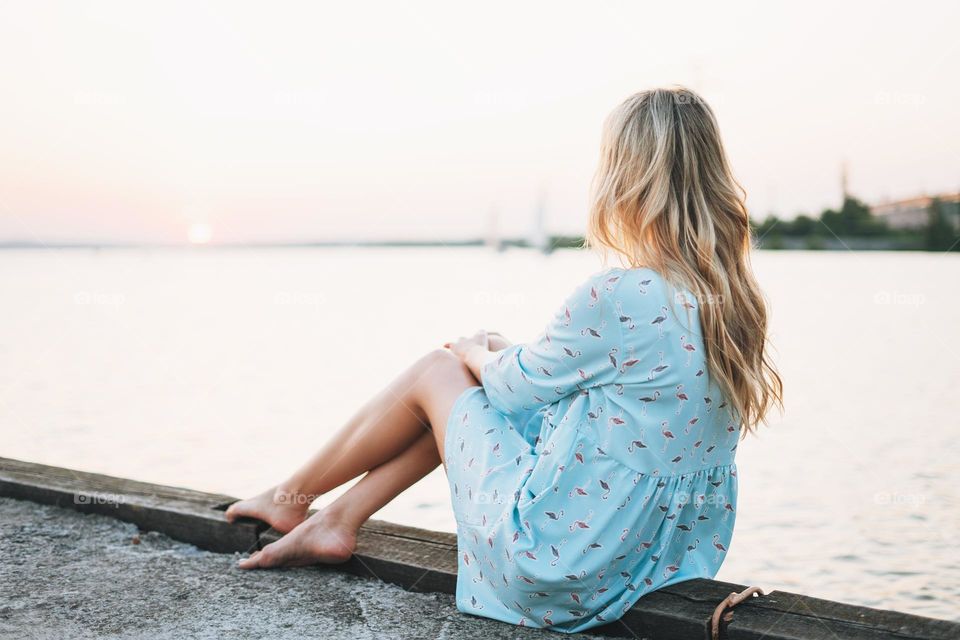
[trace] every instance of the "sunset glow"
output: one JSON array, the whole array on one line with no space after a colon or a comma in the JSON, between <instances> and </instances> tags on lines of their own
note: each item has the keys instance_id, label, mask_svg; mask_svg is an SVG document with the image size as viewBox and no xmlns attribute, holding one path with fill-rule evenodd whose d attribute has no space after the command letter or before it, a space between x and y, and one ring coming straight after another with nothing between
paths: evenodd
<instances>
[{"instance_id":1,"label":"sunset glow","mask_svg":"<svg viewBox=\"0 0 960 640\"><path fill-rule=\"evenodd\" d=\"M187 236L189 243L196 245L208 244L212 240L213 230L209 224L203 223L195 223L189 226Z\"/></svg>"}]
</instances>

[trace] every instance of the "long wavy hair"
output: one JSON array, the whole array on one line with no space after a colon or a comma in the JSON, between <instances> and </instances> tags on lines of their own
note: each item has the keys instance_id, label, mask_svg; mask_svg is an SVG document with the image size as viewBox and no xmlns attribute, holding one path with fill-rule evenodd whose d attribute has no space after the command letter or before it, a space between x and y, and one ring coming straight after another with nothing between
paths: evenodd
<instances>
[{"instance_id":1,"label":"long wavy hair","mask_svg":"<svg viewBox=\"0 0 960 640\"><path fill-rule=\"evenodd\" d=\"M612 251L629 267L650 267L672 283L686 288L697 298L709 372L738 414L746 433L754 430L774 405L782 407L782 382L767 351L767 309L750 264L751 233L744 191L732 175L714 114L701 97L687 89L680 87L648 90L630 96L609 115L604 125L599 166L594 178L587 244L606 253Z\"/></svg>"}]
</instances>

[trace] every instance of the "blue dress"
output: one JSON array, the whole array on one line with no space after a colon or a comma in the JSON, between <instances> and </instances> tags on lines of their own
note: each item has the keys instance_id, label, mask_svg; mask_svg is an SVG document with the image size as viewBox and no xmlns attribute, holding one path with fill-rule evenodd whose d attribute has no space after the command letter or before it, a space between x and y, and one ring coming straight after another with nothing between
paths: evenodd
<instances>
[{"instance_id":1,"label":"blue dress","mask_svg":"<svg viewBox=\"0 0 960 640\"><path fill-rule=\"evenodd\" d=\"M457 399L448 422L445 445L446 467L457 524L459 567L456 600L460 611L522 625L575 633L617 619L645 594L675 582L715 575L729 547L735 516L737 483L734 459L740 433L740 421L708 374L696 300L689 292L676 289L650 269L611 269L598 274L576 289L535 342L511 346L482 369L482 387L469 388Z\"/></svg>"}]
</instances>

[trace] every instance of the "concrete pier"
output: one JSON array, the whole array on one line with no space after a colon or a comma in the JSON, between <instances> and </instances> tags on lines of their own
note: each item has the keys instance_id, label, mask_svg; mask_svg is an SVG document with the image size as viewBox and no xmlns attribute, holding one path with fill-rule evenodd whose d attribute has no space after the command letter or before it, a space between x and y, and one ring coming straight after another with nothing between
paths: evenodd
<instances>
[{"instance_id":1,"label":"concrete pier","mask_svg":"<svg viewBox=\"0 0 960 640\"><path fill-rule=\"evenodd\" d=\"M0 637L25 639L148 638L152 639L215 638L347 639L420 638L558 638L556 634L511 626L458 613L449 594L409 592L395 585L318 567L272 571L245 572L234 567L240 554L211 553L154 532L139 532L136 525L100 515L87 514L35 503L0 497Z\"/></svg>"}]
</instances>

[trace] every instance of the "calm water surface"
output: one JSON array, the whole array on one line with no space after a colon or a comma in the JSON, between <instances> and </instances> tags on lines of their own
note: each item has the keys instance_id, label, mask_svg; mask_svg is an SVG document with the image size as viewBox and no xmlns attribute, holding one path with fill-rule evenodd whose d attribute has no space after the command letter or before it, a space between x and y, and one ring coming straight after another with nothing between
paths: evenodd
<instances>
[{"instance_id":1,"label":"calm water surface","mask_svg":"<svg viewBox=\"0 0 960 640\"><path fill-rule=\"evenodd\" d=\"M276 482L324 442L358 405L419 354L479 327L496 328L518 341L534 337L574 284L598 267L595 258L577 251L544 257L524 250L497 254L481 249L0 251L0 455L236 495L248 495ZM772 305L773 342L787 389L787 411L757 438L749 438L740 448L740 510L735 539L719 579L945 618L960 618L960 444L960 341L960 260L955 256L925 254L760 252L754 263ZM453 530L444 478L436 471L381 512L378 517L420 526Z\"/></svg>"}]
</instances>

